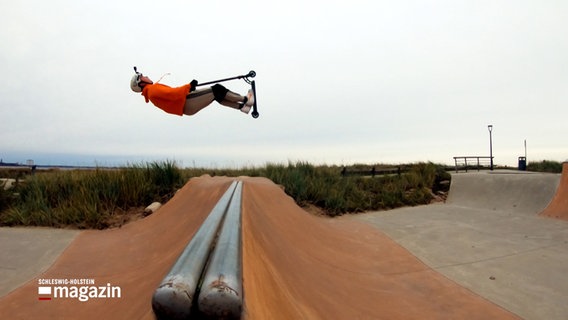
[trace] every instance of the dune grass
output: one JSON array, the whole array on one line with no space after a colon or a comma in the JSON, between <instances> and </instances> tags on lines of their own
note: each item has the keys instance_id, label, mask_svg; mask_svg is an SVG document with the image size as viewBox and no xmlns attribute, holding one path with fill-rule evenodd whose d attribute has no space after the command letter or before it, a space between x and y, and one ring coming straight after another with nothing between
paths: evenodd
<instances>
[{"instance_id":1,"label":"dune grass","mask_svg":"<svg viewBox=\"0 0 568 320\"><path fill-rule=\"evenodd\" d=\"M353 213L372 210L390 209L402 206L409 206L429 203L433 197L433 190L440 190L445 187L436 187L437 182L450 179L450 175L440 166L430 163L422 163L411 165L406 173L371 177L354 175L342 176L340 167L332 166L316 166L303 162L299 162L286 165L271 164L266 166L265 176L284 187L286 192L300 205L314 205L322 209L327 215L334 216L346 213Z\"/></svg>"},{"instance_id":2,"label":"dune grass","mask_svg":"<svg viewBox=\"0 0 568 320\"><path fill-rule=\"evenodd\" d=\"M539 162L529 162L527 166L527 170L529 171L542 172L557 173L561 173L562 171L562 163L554 161L543 160Z\"/></svg>"},{"instance_id":3,"label":"dune grass","mask_svg":"<svg viewBox=\"0 0 568 320\"><path fill-rule=\"evenodd\" d=\"M147 205L153 201L164 201L171 197L176 189L184 183L180 171L173 162L155 163L143 165L133 165L126 168L118 169L75 170L40 173L28 177L16 188L17 198L9 199L4 195L3 210L0 214L0 225L25 225L58 227L71 226L78 228L87 228L102 229L108 227L114 215L125 212L131 208Z\"/></svg>"},{"instance_id":4,"label":"dune grass","mask_svg":"<svg viewBox=\"0 0 568 320\"><path fill-rule=\"evenodd\" d=\"M125 167L117 169L74 170L39 173L29 176L14 190L0 192L0 225L19 225L102 229L111 226L114 218L134 208L142 208L154 201L166 202L189 178L208 174L214 176L264 176L284 187L285 192L301 206L311 205L319 207L323 213L332 216L348 213L395 208L430 203L436 191L446 191L450 184L440 184L444 180L449 180L450 176L443 167L430 163L408 164L404 173L372 176L351 175L343 176L341 166L315 166L306 162L282 164L268 164L263 167L232 169L178 168L174 162L166 161ZM365 164L351 167L361 171Z\"/></svg>"}]
</instances>

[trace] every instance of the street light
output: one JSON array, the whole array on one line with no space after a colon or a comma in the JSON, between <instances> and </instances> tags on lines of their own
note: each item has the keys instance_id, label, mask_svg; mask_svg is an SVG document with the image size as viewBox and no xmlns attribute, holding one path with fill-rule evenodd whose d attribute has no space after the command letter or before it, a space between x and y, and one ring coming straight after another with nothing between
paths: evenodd
<instances>
[{"instance_id":1,"label":"street light","mask_svg":"<svg viewBox=\"0 0 568 320\"><path fill-rule=\"evenodd\" d=\"M490 138L490 169L492 172L493 168L493 164L492 147L492 133L493 125L488 125L489 134Z\"/></svg>"}]
</instances>

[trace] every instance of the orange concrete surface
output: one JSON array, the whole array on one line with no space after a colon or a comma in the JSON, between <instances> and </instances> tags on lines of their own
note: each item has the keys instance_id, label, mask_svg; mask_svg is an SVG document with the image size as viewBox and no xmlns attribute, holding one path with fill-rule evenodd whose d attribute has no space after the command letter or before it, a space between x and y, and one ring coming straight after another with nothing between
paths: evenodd
<instances>
[{"instance_id":1,"label":"orange concrete surface","mask_svg":"<svg viewBox=\"0 0 568 320\"><path fill-rule=\"evenodd\" d=\"M428 267L407 251L378 230L364 223L311 216L300 208L275 184L265 178L239 178L244 181L242 228L245 319L512 319L516 316L451 281ZM201 177L192 179L178 194L156 213L144 219L114 230L82 232L47 271L20 288L0 299L0 316L15 319L155 319L151 307L151 296L176 259L233 179L221 177ZM86 302L70 299L38 300L38 279L48 279L87 278L94 279L99 286L112 285L121 287L122 297L118 299L92 299Z\"/></svg>"},{"instance_id":2,"label":"orange concrete surface","mask_svg":"<svg viewBox=\"0 0 568 320\"><path fill-rule=\"evenodd\" d=\"M550 203L540 214L541 216L545 216L564 220L568 220L568 162L563 162L562 174L561 179L556 193Z\"/></svg>"}]
</instances>

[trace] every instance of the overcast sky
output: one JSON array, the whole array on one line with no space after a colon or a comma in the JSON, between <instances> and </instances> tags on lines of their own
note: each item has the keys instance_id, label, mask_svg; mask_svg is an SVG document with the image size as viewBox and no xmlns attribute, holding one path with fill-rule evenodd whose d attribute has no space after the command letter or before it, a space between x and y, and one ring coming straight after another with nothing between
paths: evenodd
<instances>
[{"instance_id":1,"label":"overcast sky","mask_svg":"<svg viewBox=\"0 0 568 320\"><path fill-rule=\"evenodd\" d=\"M5 162L23 162L32 158L36 164L113 165L144 161L174 160L185 166L243 166L306 161L316 164L401 163L424 161L452 164L454 156L471 155L489 156L489 124L493 125L493 152L496 164L517 165L517 156L524 156L526 139L529 160L567 160L568 152L568 0L500 0L296 1L158 1L0 0L0 157ZM203 82L244 74L255 69L260 118L256 119L216 103L192 117L166 114L129 89L134 66L154 80L169 72L161 82L176 87L196 79ZM223 83L231 90L244 94L249 87L242 79Z\"/></svg>"}]
</instances>

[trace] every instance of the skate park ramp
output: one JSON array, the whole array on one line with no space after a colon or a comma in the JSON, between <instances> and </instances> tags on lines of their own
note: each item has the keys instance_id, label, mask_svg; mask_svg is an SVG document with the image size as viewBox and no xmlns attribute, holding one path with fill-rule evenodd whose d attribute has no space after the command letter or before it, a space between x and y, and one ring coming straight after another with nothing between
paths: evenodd
<instances>
[{"instance_id":1,"label":"skate park ramp","mask_svg":"<svg viewBox=\"0 0 568 320\"><path fill-rule=\"evenodd\" d=\"M566 268L568 257L568 222L540 216L556 194L565 187L566 171L562 177L557 174L497 170L492 172L453 173L448 199L444 203L356 215L344 219L364 221L377 228L408 250L428 266L471 291L525 319L568 319Z\"/></svg>"},{"instance_id":2,"label":"skate park ramp","mask_svg":"<svg viewBox=\"0 0 568 320\"><path fill-rule=\"evenodd\" d=\"M242 240L244 303L243 319L514 319L518 317L481 296L461 286L430 267L371 225L350 219L332 219L313 216L303 210L278 186L266 179L242 177L243 185L242 218ZM151 307L151 298L154 291L212 208L234 179L230 178L206 176L192 179L165 205L153 215L118 229L99 231L82 231L69 245L49 269L0 299L0 314L11 319L155 319ZM85 302L71 299L38 300L38 279L62 279L81 278L94 279L97 285L110 284L121 287L122 297L110 299L91 299Z\"/></svg>"},{"instance_id":3,"label":"skate park ramp","mask_svg":"<svg viewBox=\"0 0 568 320\"><path fill-rule=\"evenodd\" d=\"M562 175L560 183L556 193L550 203L540 214L542 216L560 219L564 220L568 220L568 162L563 162Z\"/></svg>"},{"instance_id":4,"label":"skate park ramp","mask_svg":"<svg viewBox=\"0 0 568 320\"><path fill-rule=\"evenodd\" d=\"M478 173L458 174L452 176L451 188L446 203L455 206L496 211L518 215L537 215L547 206L558 187L558 175L552 174L543 174L514 171L494 171L489 173L485 172Z\"/></svg>"}]
</instances>

